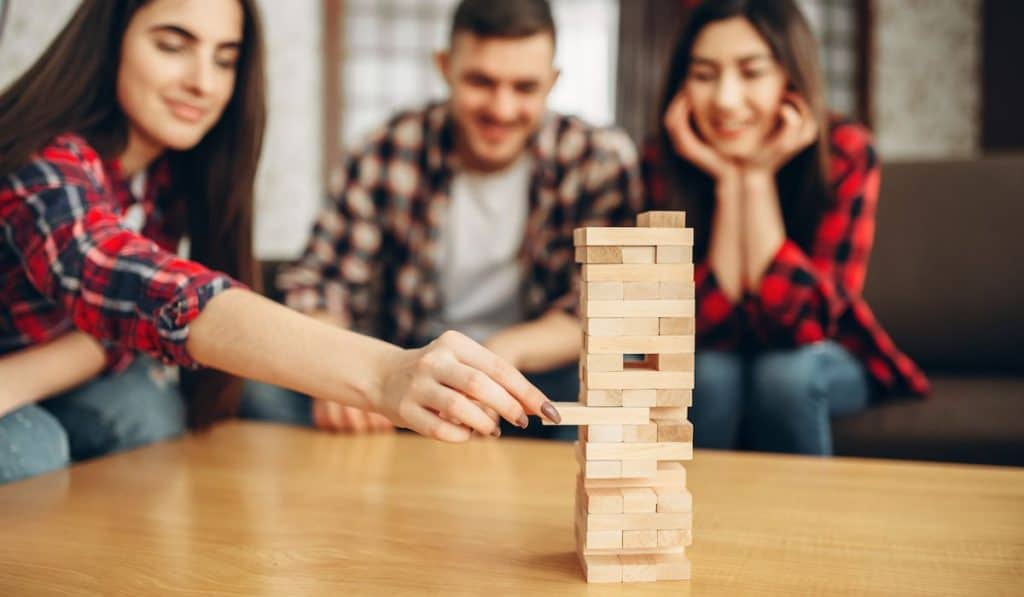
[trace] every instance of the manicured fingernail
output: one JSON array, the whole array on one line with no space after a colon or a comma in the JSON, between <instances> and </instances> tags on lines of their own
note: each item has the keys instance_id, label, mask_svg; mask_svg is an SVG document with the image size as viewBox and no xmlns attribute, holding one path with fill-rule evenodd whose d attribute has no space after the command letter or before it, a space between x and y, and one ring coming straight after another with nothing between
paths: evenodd
<instances>
[{"instance_id":1,"label":"manicured fingernail","mask_svg":"<svg viewBox=\"0 0 1024 597\"><path fill-rule=\"evenodd\" d=\"M517 421L517 424L519 427L524 429L528 427L529 422L527 416L523 413Z\"/></svg>"},{"instance_id":2,"label":"manicured fingernail","mask_svg":"<svg viewBox=\"0 0 1024 597\"><path fill-rule=\"evenodd\" d=\"M491 435L497 438L501 436L501 431L500 427L496 427L494 431L493 431Z\"/></svg>"},{"instance_id":3,"label":"manicured fingernail","mask_svg":"<svg viewBox=\"0 0 1024 597\"><path fill-rule=\"evenodd\" d=\"M562 419L561 416L555 408L550 402L546 402L541 406L541 411L544 415L547 418L555 423L560 423Z\"/></svg>"}]
</instances>

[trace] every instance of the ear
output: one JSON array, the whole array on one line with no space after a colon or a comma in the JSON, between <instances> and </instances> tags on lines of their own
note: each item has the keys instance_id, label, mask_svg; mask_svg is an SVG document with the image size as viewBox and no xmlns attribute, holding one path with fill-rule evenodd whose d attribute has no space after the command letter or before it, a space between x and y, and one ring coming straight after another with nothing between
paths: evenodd
<instances>
[{"instance_id":1,"label":"ear","mask_svg":"<svg viewBox=\"0 0 1024 597\"><path fill-rule=\"evenodd\" d=\"M443 79L451 86L452 81L450 76L451 60L451 55L450 50L442 50L434 53L433 57L436 68Z\"/></svg>"},{"instance_id":2,"label":"ear","mask_svg":"<svg viewBox=\"0 0 1024 597\"><path fill-rule=\"evenodd\" d=\"M548 93L552 90L558 81L561 75L562 70L554 67L553 71L549 86L548 87Z\"/></svg>"}]
</instances>

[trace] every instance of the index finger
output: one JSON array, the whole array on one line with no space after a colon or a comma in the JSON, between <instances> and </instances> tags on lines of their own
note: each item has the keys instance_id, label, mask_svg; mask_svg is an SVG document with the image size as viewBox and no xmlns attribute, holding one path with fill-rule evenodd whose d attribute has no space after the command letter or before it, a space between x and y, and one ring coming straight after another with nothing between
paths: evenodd
<instances>
[{"instance_id":1,"label":"index finger","mask_svg":"<svg viewBox=\"0 0 1024 597\"><path fill-rule=\"evenodd\" d=\"M528 413L546 417L556 423L561 422L561 416L543 393L527 380L523 374L506 361L468 337L460 334L453 334L450 341L456 358L465 364L484 373L502 387L515 399L520 402Z\"/></svg>"}]
</instances>

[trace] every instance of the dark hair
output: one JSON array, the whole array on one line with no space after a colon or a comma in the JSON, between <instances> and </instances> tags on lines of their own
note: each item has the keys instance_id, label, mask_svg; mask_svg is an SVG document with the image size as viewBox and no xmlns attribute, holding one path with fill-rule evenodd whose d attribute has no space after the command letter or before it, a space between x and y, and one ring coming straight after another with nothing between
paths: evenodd
<instances>
[{"instance_id":1,"label":"dark hair","mask_svg":"<svg viewBox=\"0 0 1024 597\"><path fill-rule=\"evenodd\" d=\"M776 175L781 206L788 236L805 250L809 250L817 227L832 198L828 183L829 135L824 93L824 81L819 61L817 43L804 17L792 0L706 0L692 11L684 25L671 57L660 106L659 118L663 115L688 76L694 43L704 27L715 22L735 17L746 18L765 40L787 77L789 88L801 95L808 104L818 124L819 138L783 166ZM714 200L714 184L710 177L676 153L664 126L659 121L657 137L670 201L674 207L691 212L695 230L695 254L702 257L706 253Z\"/></svg>"},{"instance_id":2,"label":"dark hair","mask_svg":"<svg viewBox=\"0 0 1024 597\"><path fill-rule=\"evenodd\" d=\"M116 85L123 35L136 11L150 0L84 0L74 16L37 62L0 95L0 174L11 172L26 164L57 135L71 131L84 137L104 159L114 158L126 149L129 124L117 100ZM253 0L239 0L244 12L244 32L233 93L220 119L193 149L167 152L171 173L171 198L186 202L190 257L210 268L224 272L257 289L261 286L252 248L253 188L266 117L262 26ZM189 423L194 427L204 427L237 410L242 381L217 370L182 371L182 389L189 403Z\"/></svg>"},{"instance_id":3,"label":"dark hair","mask_svg":"<svg viewBox=\"0 0 1024 597\"><path fill-rule=\"evenodd\" d=\"M549 33L555 40L555 26L549 3L545 0L462 0L456 9L453 18L450 41L454 41L456 34L462 32L469 32L481 37L516 38L528 37L540 33Z\"/></svg>"}]
</instances>

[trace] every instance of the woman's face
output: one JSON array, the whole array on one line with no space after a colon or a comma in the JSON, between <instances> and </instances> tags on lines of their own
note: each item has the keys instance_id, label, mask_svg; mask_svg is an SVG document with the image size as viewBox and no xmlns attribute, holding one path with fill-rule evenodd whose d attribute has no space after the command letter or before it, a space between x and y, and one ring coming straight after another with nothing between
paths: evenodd
<instances>
[{"instance_id":1,"label":"woman's face","mask_svg":"<svg viewBox=\"0 0 1024 597\"><path fill-rule=\"evenodd\" d=\"M118 101L130 124L132 135L154 147L184 150L195 146L219 119L232 95L243 34L243 10L238 0L152 0L134 14L124 35L117 84Z\"/></svg>"},{"instance_id":2,"label":"woman's face","mask_svg":"<svg viewBox=\"0 0 1024 597\"><path fill-rule=\"evenodd\" d=\"M749 21L741 16L710 23L697 36L692 51L691 64L682 88L688 99L698 131L705 141L722 155L741 160L749 157L758 150L777 125L779 112L787 81L769 46Z\"/></svg>"}]
</instances>

